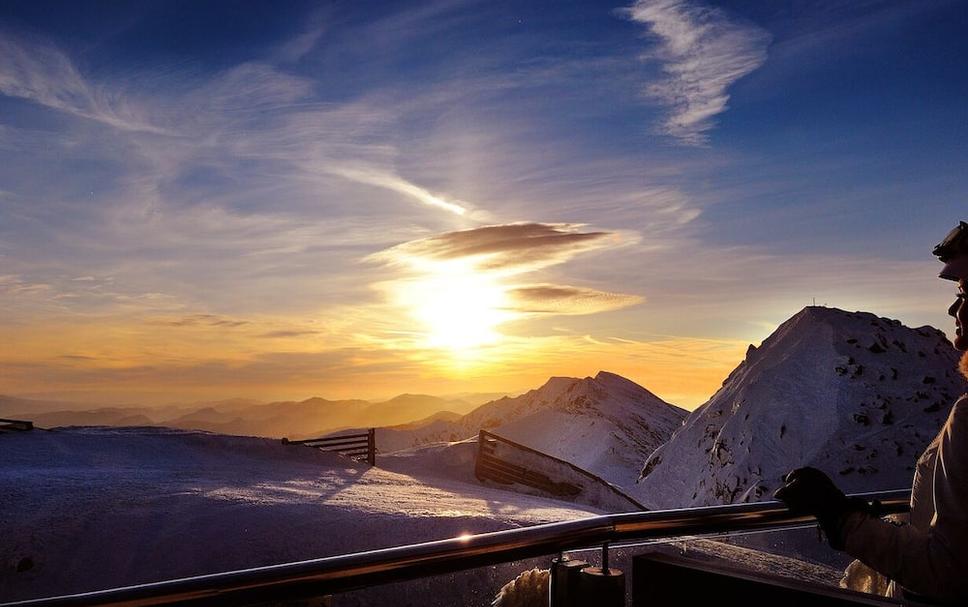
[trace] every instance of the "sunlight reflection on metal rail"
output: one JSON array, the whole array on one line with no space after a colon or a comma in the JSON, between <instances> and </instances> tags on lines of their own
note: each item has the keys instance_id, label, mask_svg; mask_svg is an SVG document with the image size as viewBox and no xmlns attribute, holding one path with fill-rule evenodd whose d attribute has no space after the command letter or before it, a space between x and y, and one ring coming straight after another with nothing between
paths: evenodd
<instances>
[{"instance_id":1,"label":"sunlight reflection on metal rail","mask_svg":"<svg viewBox=\"0 0 968 607\"><path fill-rule=\"evenodd\" d=\"M134 606L174 604L233 604L304 599L373 585L419 578L610 543L615 546L626 542L689 536L703 536L733 532L765 530L815 524L813 516L794 514L778 501L672 510L619 513L474 535L463 534L454 538L297 562L166 581L80 594L2 604L0 607L17 605L46 606ZM884 515L908 511L910 489L856 495L864 499L880 501Z\"/></svg>"}]
</instances>

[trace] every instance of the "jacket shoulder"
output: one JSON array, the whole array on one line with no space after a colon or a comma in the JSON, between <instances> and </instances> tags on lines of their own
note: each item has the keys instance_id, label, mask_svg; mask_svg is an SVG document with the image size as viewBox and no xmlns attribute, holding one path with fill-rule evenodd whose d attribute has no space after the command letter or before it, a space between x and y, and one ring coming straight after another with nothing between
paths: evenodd
<instances>
[{"instance_id":1,"label":"jacket shoulder","mask_svg":"<svg viewBox=\"0 0 968 607\"><path fill-rule=\"evenodd\" d=\"M968 393L965 393L957 399L952 407L951 412L951 416L957 415L962 416L968 415Z\"/></svg>"},{"instance_id":2,"label":"jacket shoulder","mask_svg":"<svg viewBox=\"0 0 968 607\"><path fill-rule=\"evenodd\" d=\"M968 455L968 393L960 397L952 407L947 420L942 428L942 434L947 435L949 441L957 444L957 450L962 454Z\"/></svg>"}]
</instances>

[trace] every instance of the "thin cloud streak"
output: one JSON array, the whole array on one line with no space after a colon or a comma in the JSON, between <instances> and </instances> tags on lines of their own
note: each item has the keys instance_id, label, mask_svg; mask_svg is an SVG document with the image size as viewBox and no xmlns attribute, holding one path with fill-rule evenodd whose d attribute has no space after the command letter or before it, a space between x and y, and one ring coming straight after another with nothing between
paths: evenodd
<instances>
[{"instance_id":1,"label":"thin cloud streak","mask_svg":"<svg viewBox=\"0 0 968 607\"><path fill-rule=\"evenodd\" d=\"M582 287L548 284L531 285L514 287L508 291L512 309L525 314L556 315L577 315L592 314L620 309L641 303L646 300L641 296L606 292Z\"/></svg>"},{"instance_id":2,"label":"thin cloud streak","mask_svg":"<svg viewBox=\"0 0 968 607\"><path fill-rule=\"evenodd\" d=\"M464 215L468 211L467 207L445 199L393 174L369 169L342 167L329 167L328 171L334 174L356 182L388 189L409 197L429 206L442 209L460 216Z\"/></svg>"},{"instance_id":3,"label":"thin cloud streak","mask_svg":"<svg viewBox=\"0 0 968 607\"><path fill-rule=\"evenodd\" d=\"M687 145L702 146L708 143L707 132L715 126L715 117L727 110L729 98L728 88L736 81L760 67L767 59L766 48L771 38L768 33L756 27L733 20L720 10L681 0L640 0L624 10L630 19L645 26L658 42L656 49L645 58L660 62L664 78L645 87L645 95L671 108L659 130Z\"/></svg>"},{"instance_id":4,"label":"thin cloud streak","mask_svg":"<svg viewBox=\"0 0 968 607\"><path fill-rule=\"evenodd\" d=\"M224 318L217 315L209 314L195 314L173 319L167 319L155 321L155 324L176 327L204 326L219 327L237 327L250 324L249 321Z\"/></svg>"},{"instance_id":5,"label":"thin cloud streak","mask_svg":"<svg viewBox=\"0 0 968 607\"><path fill-rule=\"evenodd\" d=\"M297 329L295 330L277 330L268 332L258 335L258 337L272 339L285 338L304 337L312 335L318 335L321 331L313 330L301 330Z\"/></svg>"}]
</instances>

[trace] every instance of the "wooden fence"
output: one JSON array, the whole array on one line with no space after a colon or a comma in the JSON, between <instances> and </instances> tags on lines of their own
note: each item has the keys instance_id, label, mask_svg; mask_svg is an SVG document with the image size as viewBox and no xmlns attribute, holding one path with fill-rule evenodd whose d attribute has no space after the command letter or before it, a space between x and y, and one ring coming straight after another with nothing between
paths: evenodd
<instances>
[{"instance_id":1,"label":"wooden fence","mask_svg":"<svg viewBox=\"0 0 968 607\"><path fill-rule=\"evenodd\" d=\"M367 432L357 434L333 436L293 441L283 437L282 443L292 445L302 445L315 448L325 452L334 452L347 457L358 460L364 459L370 466L375 466L376 454L375 428L370 428Z\"/></svg>"},{"instance_id":2,"label":"wooden fence","mask_svg":"<svg viewBox=\"0 0 968 607\"><path fill-rule=\"evenodd\" d=\"M643 505L624 493L620 488L589 472L571 463L481 429L479 436L475 473L478 480L495 482L506 485L518 484L538 491L545 495L610 511L621 512L646 510Z\"/></svg>"},{"instance_id":3,"label":"wooden fence","mask_svg":"<svg viewBox=\"0 0 968 607\"><path fill-rule=\"evenodd\" d=\"M33 423L30 421L4 419L0 419L0 432L28 431L33 429Z\"/></svg>"},{"instance_id":4,"label":"wooden fence","mask_svg":"<svg viewBox=\"0 0 968 607\"><path fill-rule=\"evenodd\" d=\"M479 431L478 455L475 470L476 477L480 480L489 480L503 484L512 484L516 483L532 487L556 496L571 497L578 495L581 491L581 487L565 482L556 482L544 474L530 470L522 466L498 458L495 453L499 441L512 445L517 448L518 444L484 430Z\"/></svg>"}]
</instances>

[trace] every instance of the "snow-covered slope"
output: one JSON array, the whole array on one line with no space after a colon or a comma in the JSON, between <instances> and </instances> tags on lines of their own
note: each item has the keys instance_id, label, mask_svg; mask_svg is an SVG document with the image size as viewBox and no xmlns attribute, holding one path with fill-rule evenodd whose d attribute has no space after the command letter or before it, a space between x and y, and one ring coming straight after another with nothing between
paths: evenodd
<instances>
[{"instance_id":1,"label":"snow-covered slope","mask_svg":"<svg viewBox=\"0 0 968 607\"><path fill-rule=\"evenodd\" d=\"M475 436L482 428L572 463L620 486L634 483L641 463L650 453L669 438L685 416L686 412L663 401L644 388L620 376L602 371L595 376L582 379L559 377L551 378L544 386L515 398L505 398L485 404L457 420L438 419L419 428L383 428L378 430L377 444L382 453L436 442L461 440Z\"/></svg>"},{"instance_id":2,"label":"snow-covered slope","mask_svg":"<svg viewBox=\"0 0 968 607\"><path fill-rule=\"evenodd\" d=\"M786 472L798 466L811 465L826 471L845 491L881 490L910 487L916 459L943 422L953 402L966 388L957 370L957 354L942 332L930 327L907 328L898 321L859 312L851 313L834 308L808 307L781 325L758 349L751 345L746 357L708 402L692 413L673 437L647 460L632 494L648 506L662 508L768 500Z\"/></svg>"},{"instance_id":3,"label":"snow-covered slope","mask_svg":"<svg viewBox=\"0 0 968 607\"><path fill-rule=\"evenodd\" d=\"M0 535L0 601L34 598L299 560L559 520L570 520L600 513L592 508L455 481L453 467L473 471L473 463L427 458L401 472L391 472L303 446L284 446L277 440L155 428L73 428L50 432L37 430L0 435ZM451 593L449 600L419 604L469 604ZM384 598L372 604L414 604Z\"/></svg>"},{"instance_id":4,"label":"snow-covered slope","mask_svg":"<svg viewBox=\"0 0 968 607\"><path fill-rule=\"evenodd\" d=\"M156 428L101 428L13 433L0 436L0 575L0 601L15 601L286 562L546 522L587 517L599 512L571 504L513 493L456 480L472 470L473 444L425 447L403 457L385 457L379 469L306 447L281 445L279 441ZM404 584L380 585L337 596L340 606L392 605L402 607L489 606L496 590L524 569L548 566L547 557L420 579ZM838 573L802 563L708 541L694 540L684 545L692 556L706 555L748 565L751 569L830 583ZM630 553L639 549L612 549L613 564L630 572ZM598 547L572 556L597 560Z\"/></svg>"}]
</instances>

